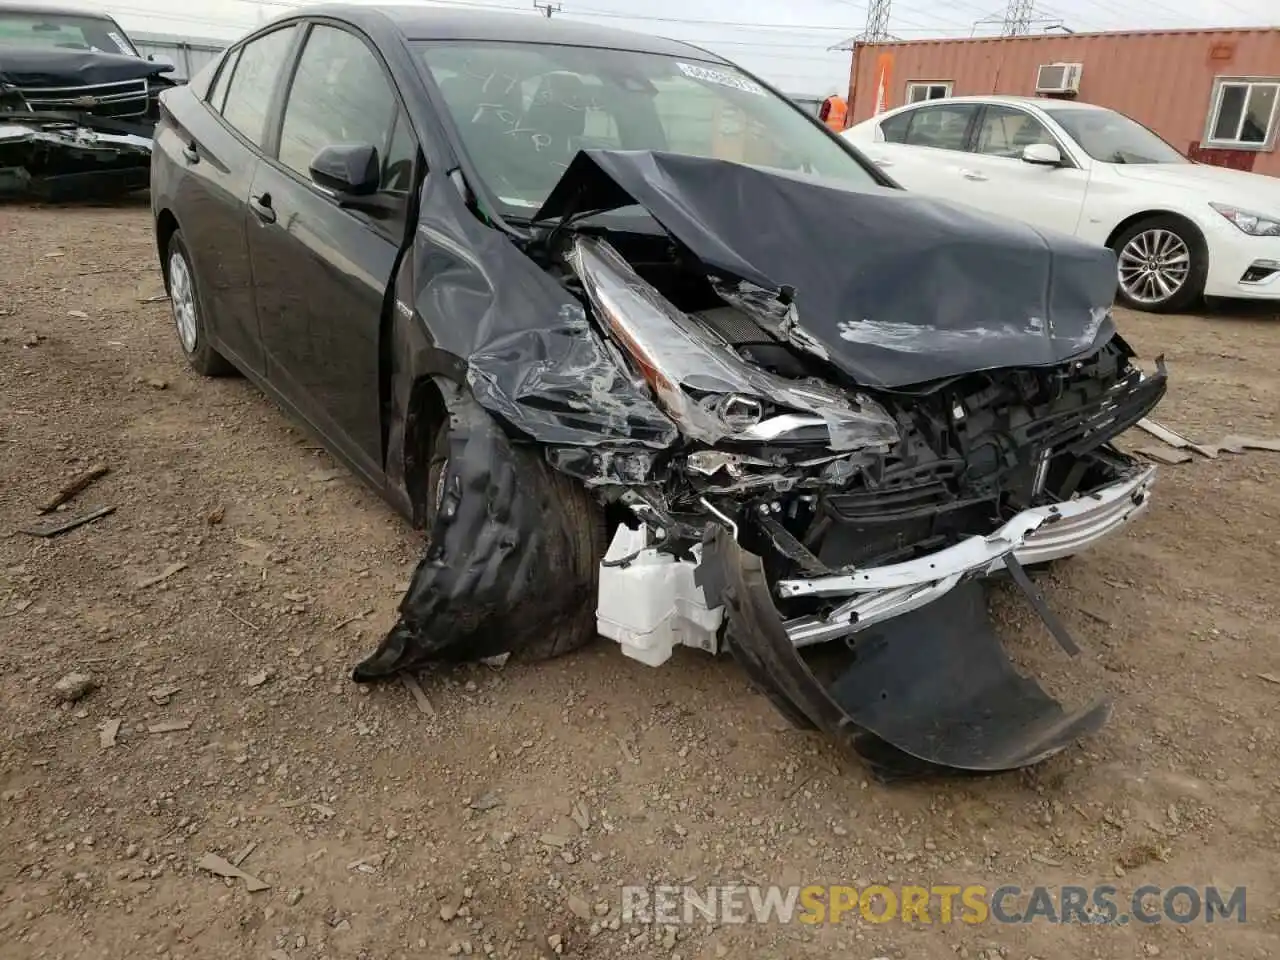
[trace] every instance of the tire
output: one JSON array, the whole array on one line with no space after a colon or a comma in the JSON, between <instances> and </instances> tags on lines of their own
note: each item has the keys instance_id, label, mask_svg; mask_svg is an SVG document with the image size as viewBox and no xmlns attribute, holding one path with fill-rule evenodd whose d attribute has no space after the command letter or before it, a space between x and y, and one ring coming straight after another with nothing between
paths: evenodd
<instances>
[{"instance_id":1,"label":"tire","mask_svg":"<svg viewBox=\"0 0 1280 960\"><path fill-rule=\"evenodd\" d=\"M1122 304L1136 310L1158 313L1184 312L1202 300L1208 268L1208 251L1202 233L1188 221L1170 215L1155 215L1132 224L1116 237L1111 247L1118 257L1117 270L1118 295ZM1170 291L1169 286L1176 282L1176 286Z\"/></svg>"},{"instance_id":2,"label":"tire","mask_svg":"<svg viewBox=\"0 0 1280 960\"><path fill-rule=\"evenodd\" d=\"M199 374L210 377L230 376L236 372L231 363L211 346L208 339L201 301L190 256L180 231L175 231L170 238L167 248L164 275L179 344L189 365Z\"/></svg>"},{"instance_id":3,"label":"tire","mask_svg":"<svg viewBox=\"0 0 1280 960\"><path fill-rule=\"evenodd\" d=\"M539 457L542 476L550 486L552 497L564 515L571 534L566 543L554 537L549 563L553 569L570 570L574 575L582 577L589 585L585 602L560 625L539 635L519 649L512 650L513 659L530 662L550 659L578 650L594 640L598 634L596 614L600 563L608 547L608 536L603 509L578 482L556 470Z\"/></svg>"},{"instance_id":4,"label":"tire","mask_svg":"<svg viewBox=\"0 0 1280 960\"><path fill-rule=\"evenodd\" d=\"M507 650L512 660L526 662L547 660L578 650L597 637L596 608L600 563L608 547L608 536L603 508L573 479L553 469L542 457L530 449L525 466L538 482L547 484L552 511L559 511L566 521L568 538L550 537L546 562L551 569L568 571L573 578L580 577L590 586L580 605L546 630L524 638L519 644ZM447 419L436 429L428 463L428 502L426 508L426 530L431 531L444 492L443 483L448 465L449 423Z\"/></svg>"}]
</instances>

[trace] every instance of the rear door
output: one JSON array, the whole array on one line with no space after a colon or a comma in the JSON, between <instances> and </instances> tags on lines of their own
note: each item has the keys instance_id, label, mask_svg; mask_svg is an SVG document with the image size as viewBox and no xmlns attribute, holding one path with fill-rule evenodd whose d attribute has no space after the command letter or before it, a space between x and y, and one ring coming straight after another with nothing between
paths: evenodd
<instances>
[{"instance_id":1,"label":"rear door","mask_svg":"<svg viewBox=\"0 0 1280 960\"><path fill-rule=\"evenodd\" d=\"M1080 220L1089 181L1088 172L1076 166L1065 146L1037 116L1019 107L1006 104L989 104L984 106L977 123L971 151L964 159L957 199L992 212L1028 222L1035 226L1073 234ZM1057 167L1028 163L1022 159L1023 150L1031 144L1046 144L1058 148L1064 164Z\"/></svg>"},{"instance_id":2,"label":"rear door","mask_svg":"<svg viewBox=\"0 0 1280 960\"><path fill-rule=\"evenodd\" d=\"M219 351L249 373L264 373L264 354L259 339L246 234L246 205L258 159L270 103L297 33L293 27L285 27L257 37L229 53L211 87L205 109L190 100L193 108L175 114L173 129L164 131L164 152L184 167L185 175L177 177L173 207L183 214L179 227L186 239L206 315Z\"/></svg>"},{"instance_id":3,"label":"rear door","mask_svg":"<svg viewBox=\"0 0 1280 960\"><path fill-rule=\"evenodd\" d=\"M866 154L891 177L908 190L941 197L954 197L957 188L968 139L979 112L979 104L946 100L899 112L879 122L882 140L865 146Z\"/></svg>"},{"instance_id":4,"label":"rear door","mask_svg":"<svg viewBox=\"0 0 1280 960\"><path fill-rule=\"evenodd\" d=\"M390 280L405 239L419 144L391 77L375 48L355 30L329 22L310 24L264 160L257 169L249 193L249 250L253 265L253 286L270 382L292 406L373 482L381 483L382 446L379 359L380 327ZM382 168L382 191L373 199L380 210L356 209L312 181L309 165L321 148L338 144L371 144L377 148Z\"/></svg>"}]
</instances>

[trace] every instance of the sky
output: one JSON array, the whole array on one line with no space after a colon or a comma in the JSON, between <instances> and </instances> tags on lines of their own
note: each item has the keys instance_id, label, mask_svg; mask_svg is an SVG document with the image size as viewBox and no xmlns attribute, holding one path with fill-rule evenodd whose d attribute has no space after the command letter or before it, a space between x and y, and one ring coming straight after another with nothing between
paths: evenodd
<instances>
[{"instance_id":1,"label":"sky","mask_svg":"<svg viewBox=\"0 0 1280 960\"><path fill-rule=\"evenodd\" d=\"M850 53L828 49L861 32L866 20L866 0L643 0L559 0L560 11L553 15L693 42L740 64L789 93L824 95L847 87ZM1280 25L1280 0L1160 0L1135 4L1133 0L1036 0L1037 32L1056 22L1076 31ZM108 9L128 32L164 33L187 37L229 40L312 0L186 0L178 14L174 0L72 0L76 6ZM998 34L1006 0L892 0L889 31L902 39ZM535 15L532 0L420 0L427 4L509 9Z\"/></svg>"}]
</instances>

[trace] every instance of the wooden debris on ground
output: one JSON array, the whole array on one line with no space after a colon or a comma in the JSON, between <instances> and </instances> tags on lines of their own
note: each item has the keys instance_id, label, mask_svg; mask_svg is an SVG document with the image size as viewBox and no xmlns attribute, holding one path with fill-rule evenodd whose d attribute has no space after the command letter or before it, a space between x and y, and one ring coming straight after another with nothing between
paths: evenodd
<instances>
[{"instance_id":1,"label":"wooden debris on ground","mask_svg":"<svg viewBox=\"0 0 1280 960\"><path fill-rule=\"evenodd\" d=\"M372 607L360 613L344 619L338 622L333 628L333 632L339 632L345 627L352 623L366 619L375 612Z\"/></svg>"},{"instance_id":2,"label":"wooden debris on ground","mask_svg":"<svg viewBox=\"0 0 1280 960\"><path fill-rule=\"evenodd\" d=\"M74 497L110 471L110 467L105 463L97 463L88 468L70 479L50 498L38 508L38 512L43 514L51 512Z\"/></svg>"},{"instance_id":3,"label":"wooden debris on ground","mask_svg":"<svg viewBox=\"0 0 1280 960\"><path fill-rule=\"evenodd\" d=\"M105 721L100 731L100 744L103 749L108 749L116 746L117 738L122 724L122 720L118 718L114 718Z\"/></svg>"},{"instance_id":4,"label":"wooden debris on ground","mask_svg":"<svg viewBox=\"0 0 1280 960\"><path fill-rule=\"evenodd\" d=\"M229 859L235 867L239 868L258 846L258 841L250 841L247 845Z\"/></svg>"},{"instance_id":5,"label":"wooden debris on ground","mask_svg":"<svg viewBox=\"0 0 1280 960\"><path fill-rule=\"evenodd\" d=\"M196 864L197 869L203 870L216 876L231 879L240 879L244 881L246 889L250 893L270 890L270 885L246 872L227 860L215 854L210 853L203 856Z\"/></svg>"},{"instance_id":6,"label":"wooden debris on ground","mask_svg":"<svg viewBox=\"0 0 1280 960\"><path fill-rule=\"evenodd\" d=\"M420 712L428 716L436 717L436 711L416 678L409 674L401 674L402 683L412 696Z\"/></svg>"},{"instance_id":7,"label":"wooden debris on ground","mask_svg":"<svg viewBox=\"0 0 1280 960\"><path fill-rule=\"evenodd\" d=\"M150 725L147 731L152 734L161 734L184 731L189 729L192 725L191 720L177 720L173 721L164 721Z\"/></svg>"},{"instance_id":8,"label":"wooden debris on ground","mask_svg":"<svg viewBox=\"0 0 1280 960\"><path fill-rule=\"evenodd\" d=\"M1174 465L1188 462L1194 459L1191 454L1181 450L1172 450L1151 446L1135 448L1135 452L1157 462L1169 465Z\"/></svg>"},{"instance_id":9,"label":"wooden debris on ground","mask_svg":"<svg viewBox=\"0 0 1280 960\"><path fill-rule=\"evenodd\" d=\"M47 521L18 528L19 532L35 537L48 538L56 536L92 522L115 512L116 506L106 506L72 518Z\"/></svg>"},{"instance_id":10,"label":"wooden debris on ground","mask_svg":"<svg viewBox=\"0 0 1280 960\"><path fill-rule=\"evenodd\" d=\"M188 564L184 562L176 562L165 567L160 573L144 578L137 582L136 586L141 589L147 588L158 584L168 579L179 572L187 568Z\"/></svg>"},{"instance_id":11,"label":"wooden debris on ground","mask_svg":"<svg viewBox=\"0 0 1280 960\"><path fill-rule=\"evenodd\" d=\"M1214 445L1199 444L1155 421L1145 418L1137 422L1137 427L1163 443L1177 452L1151 446L1135 448L1135 452L1157 462L1173 465L1189 462L1194 459L1187 451L1192 451L1208 459L1218 459L1220 453L1242 454L1248 450L1280 452L1280 438L1259 438L1237 435L1228 435Z\"/></svg>"}]
</instances>

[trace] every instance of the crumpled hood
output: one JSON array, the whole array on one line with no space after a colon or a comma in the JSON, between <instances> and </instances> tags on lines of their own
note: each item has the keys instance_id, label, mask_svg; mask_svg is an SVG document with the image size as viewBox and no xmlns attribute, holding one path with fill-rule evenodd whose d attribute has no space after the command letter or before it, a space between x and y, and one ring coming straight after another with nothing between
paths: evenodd
<instances>
[{"instance_id":1,"label":"crumpled hood","mask_svg":"<svg viewBox=\"0 0 1280 960\"><path fill-rule=\"evenodd\" d=\"M986 369L1055 364L1097 348L1116 332L1109 313L1116 287L1114 254L1104 248L957 205L888 188L865 187L713 159L645 151L584 150L577 155L534 219L640 204L715 275L773 291L794 290L795 327L856 381L867 387L895 388Z\"/></svg>"},{"instance_id":2,"label":"crumpled hood","mask_svg":"<svg viewBox=\"0 0 1280 960\"><path fill-rule=\"evenodd\" d=\"M153 77L172 70L172 66L122 54L75 50L41 49L37 50L0 47L0 81L24 88L38 88L104 84Z\"/></svg>"}]
</instances>

